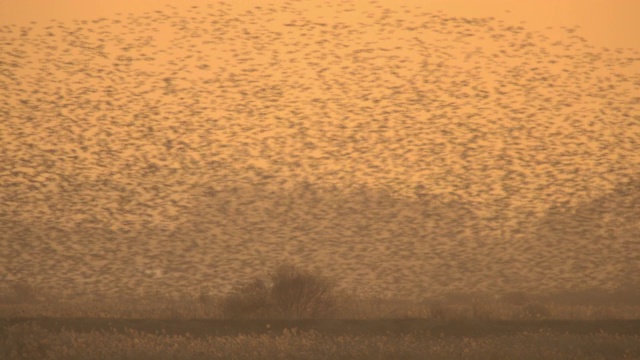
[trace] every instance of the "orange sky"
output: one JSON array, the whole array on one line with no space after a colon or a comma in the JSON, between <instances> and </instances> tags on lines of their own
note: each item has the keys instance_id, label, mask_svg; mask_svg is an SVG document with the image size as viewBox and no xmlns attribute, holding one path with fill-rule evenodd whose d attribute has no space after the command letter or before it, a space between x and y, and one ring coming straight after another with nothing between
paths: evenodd
<instances>
[{"instance_id":1,"label":"orange sky","mask_svg":"<svg viewBox=\"0 0 640 360\"><path fill-rule=\"evenodd\" d=\"M318 244L318 261L335 262L331 242L340 237L346 244L372 240L380 260L365 270L372 276L357 281L363 284L408 269L427 277L413 238L401 225L375 238L351 229L336 237L333 228L345 228L344 223L321 222L310 217L321 212L303 210L281 217L291 230L282 231L264 215L272 201L302 183L335 186L346 194L362 185L389 190L394 196L414 199L432 195L461 202L478 214L490 245L481 257L473 246L465 249L467 258L493 260L499 246L515 238L522 246L516 253L536 270L539 259L548 258L547 241L532 251L526 238L552 205L565 209L600 199L636 175L640 164L640 130L637 126L640 64L639 24L640 0L380 0L374 1L290 0L291 6L275 0L228 1L229 9L204 10L213 0L0 0L0 129L0 160L9 164L0 174L0 199L0 215L29 224L61 224L71 231L102 226L113 231L149 231L149 248L160 249L164 238L155 231L181 235L170 241L186 245L211 235L211 261L224 257L232 272L243 261L224 255L223 241L234 244L259 234L267 251L237 255L250 258L288 252L287 246ZM604 239L591 247L569 244L554 255L559 265L570 251L585 252L574 264L590 263L592 278L604 284L602 266L631 260L630 243ZM213 214L211 192L234 194L239 188L233 221L226 221L227 206ZM459 262L457 236L424 229ZM498 269L480 264L474 278L463 276L458 286L476 285L483 279L499 278ZM116 276L136 278L128 262L146 257L149 251L141 247L122 256L123 270ZM396 253L376 244L398 243L397 234L405 234L408 253ZM33 268L45 283L49 274L31 265L40 261L17 250L24 268ZM566 285L567 275L584 282L574 271L551 263L548 272L567 271L554 279ZM59 253L82 254L86 245L59 238L71 246ZM199 230L215 213L227 227L213 223L207 235ZM451 262L444 256L443 265L427 265L448 277ZM209 264L209 258L197 260L190 248L183 253L189 263ZM392 256L398 256L397 269L378 267ZM266 9L242 17L235 14L261 5ZM457 216L439 228L452 229L461 225ZM487 26L463 19L494 17ZM67 259L68 274L85 274ZM265 206L244 207L253 195ZM167 3L193 11L165 11ZM363 250L353 247L344 250L347 257ZM416 266L407 266L407 254L415 256ZM441 11L430 24L426 13ZM171 264L174 253L158 255ZM323 231L305 230L312 221ZM436 248L425 240L424 254ZM61 20L65 26L50 26L50 20ZM534 276L549 285L544 272ZM631 49L605 52L601 47ZM350 221L368 224L367 216ZM43 246L44 260L54 263ZM522 268L523 280L533 272ZM607 219L601 229L617 223ZM269 225L248 229L259 221ZM162 15L142 15L159 9ZM322 28L333 21L336 30ZM406 216L400 211L389 221Z\"/></svg>"},{"instance_id":2,"label":"orange sky","mask_svg":"<svg viewBox=\"0 0 640 360\"><path fill-rule=\"evenodd\" d=\"M450 16L465 17L494 17L509 24L527 23L522 25L531 30L540 32L552 39L566 39L567 33L559 27L580 27L576 35L581 36L596 47L605 46L610 48L631 47L637 52L640 48L632 37L634 25L632 15L640 12L640 1L618 1L614 3L597 0L583 1L566 0L562 1L496 0L471 1L467 0L435 0L427 2L418 2L410 0L380 0L376 1L355 1L351 3L345 3L357 11L338 16L347 17L351 23L367 22L365 14L381 10L370 11L375 8L389 8L401 13L408 11L413 15L431 11L441 10ZM166 10L165 5L170 4L184 8L196 5L202 6L218 2L199 0L111 0L107 1L65 0L48 1L42 0L0 0L0 23L14 23L27 27L32 20L40 23L37 27L44 26L52 19L64 21L97 19L102 17L115 18L117 13L136 14L147 11ZM293 8L309 10L304 16L316 18L322 18L326 21L336 17L336 7L331 0L292 0ZM416 166L420 157L419 152L406 154L402 163L389 161L395 168L404 179L400 184L412 184L417 183L427 176L418 171ZM355 174L360 174L357 169L361 169L363 174L368 174L368 170L361 162L355 161L353 157L346 157L343 161L322 165L328 167L323 171L348 173L354 182L374 181L370 175L357 178ZM236 66L242 66L233 62L233 50L237 47L236 38L231 38L224 43L233 49L223 48L222 44L217 44L216 51L209 54L207 59L209 66L220 66L225 67L230 63ZM177 53L157 53L158 59L169 55L167 59L145 63L145 70L154 69L161 70L175 58L179 58L180 46L175 46L175 36L156 36L164 49L178 49ZM450 169L455 168L460 178L471 173L456 164L450 162L449 157L443 157L443 164L425 162L425 166L439 174L445 168ZM33 65L25 66L20 70L22 76L45 76L37 66L43 62L35 60L47 54L39 48L31 55ZM231 11L243 12L255 6L278 3L273 0L258 0L256 1L229 1ZM316 161L322 151L333 152L333 148L310 150L293 150L287 145L275 153L299 155L301 151L310 156L309 161ZM283 169L273 170L270 166L272 159L255 156L251 165L274 171L286 178L296 179L293 173L286 175ZM326 89L318 85L310 85L303 95L320 98L326 98ZM315 79L315 67L305 65L299 69L295 76ZM268 85L272 81L286 83L291 75L287 75L281 69L275 71L271 80L265 80ZM402 55L415 64L420 64L422 55L415 51L407 51ZM162 31L163 27L154 22L152 27L141 27L133 32L135 36L142 32ZM304 40L305 33L288 32L291 44ZM256 65L260 66L269 60L258 51L253 55L256 59ZM386 40L367 34L376 38L368 39L381 44L385 41L396 42L402 41L400 36ZM212 110L211 116L224 117L234 110ZM453 182L449 181L446 185L442 185L439 191L446 193L454 190ZM585 158L590 162L581 164L586 170L594 167L595 157ZM298 17L295 11L278 12L279 17ZM499 134L494 140L498 142L486 147L495 150L503 141ZM319 123L317 127L318 133L326 134L329 127ZM464 61L462 56L453 56L452 64L457 61L461 67ZM246 160L235 160L231 161L241 168L247 165ZM115 25L113 30L131 33L130 29ZM391 76L383 81L387 84L394 84L399 80ZM71 81L65 77L61 77L60 82L70 87ZM228 104L232 104L242 100L235 98L225 98ZM305 103L295 94L291 94L291 98L295 98L298 104ZM638 73L638 64L633 68L620 69ZM591 184L591 186L603 192L602 184ZM525 148L530 145L523 140L517 145ZM487 193L487 189L482 190L474 189L474 194ZM30 48L26 45L20 45L22 51L28 52ZM492 72L482 75L494 81ZM197 141L195 133L182 137L191 136L190 141ZM384 177L390 174L386 171L375 176ZM292 59L283 59L280 63L289 64ZM397 136L395 129L385 136ZM415 71L417 65L407 67L409 71ZM104 83L96 82L96 88L104 87ZM303 173L312 174L315 172L307 168ZM585 106L597 106L592 102L586 102ZM358 87L361 80L351 82ZM607 154L612 157L617 156L613 151ZM546 30L550 25L558 30ZM385 86L375 86L377 92ZM478 151L479 156L490 153ZM124 152L129 156L135 157L134 153ZM381 91L373 96L384 96ZM512 97L511 101L524 101ZM52 40L47 38L47 44L51 45ZM315 80L310 80L309 84L316 84ZM431 140L423 139L423 143L427 143ZM397 146L408 146L400 142ZM484 181L490 188L491 182ZM465 111L472 111L468 105ZM486 46L496 46L487 42ZM598 71L608 71L605 67ZM290 71L295 67L287 66ZM449 153L454 158L456 153ZM70 144L68 150L75 146ZM490 164L493 160L486 158ZM292 57L300 57L295 53ZM17 97L13 99L18 104ZM387 183L394 183L388 179ZM335 130L341 133L345 131Z\"/></svg>"},{"instance_id":3,"label":"orange sky","mask_svg":"<svg viewBox=\"0 0 640 360\"><path fill-rule=\"evenodd\" d=\"M637 20L637 14L640 14L640 1L632 0L564 0L558 1L544 0L432 0L428 2L420 2L420 7L426 10L441 10L456 16L492 16L511 21L526 21L527 25L537 30L542 30L549 26L580 26L579 33L597 46L631 48L640 49L640 24ZM0 23L25 25L32 21L44 21L55 18L60 20L90 18L109 16L119 12L132 13L159 9L168 3L180 6L186 6L211 3L213 1L195 0L56 0L5 0L0 3ZM255 0L253 1L227 1L236 8L249 8L260 4L273 3L275 1ZM414 8L418 2L411 0L380 0L376 2L388 7L405 4ZM358 6L369 6L369 1L357 1ZM322 2L316 0L312 0L308 3L317 4Z\"/></svg>"}]
</instances>

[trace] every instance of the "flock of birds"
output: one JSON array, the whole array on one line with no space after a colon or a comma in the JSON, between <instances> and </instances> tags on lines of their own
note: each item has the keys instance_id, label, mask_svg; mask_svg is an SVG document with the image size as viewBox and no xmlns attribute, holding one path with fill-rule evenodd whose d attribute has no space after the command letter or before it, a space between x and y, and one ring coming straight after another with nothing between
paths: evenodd
<instances>
[{"instance_id":1,"label":"flock of birds","mask_svg":"<svg viewBox=\"0 0 640 360\"><path fill-rule=\"evenodd\" d=\"M493 18L458 18L409 7L358 6L352 3L304 1L262 6L240 13L224 2L189 8L168 7L151 12L96 19L0 26L0 270L2 278L94 293L125 293L152 286L191 291L206 282L225 290L234 280L257 274L284 253L343 277L345 285L412 295L451 290L498 290L530 285L535 289L615 285L623 266L639 252L635 238L609 239L580 248L580 238L571 247L584 269L558 268L561 259L541 263L539 258L554 252L547 242L533 243L530 237L551 205L571 208L615 190L618 184L637 178L640 167L640 73L634 71L640 58L636 50L596 48L571 27L556 38ZM638 203L629 203L629 214L638 214ZM321 191L299 190L302 183Z\"/></svg>"}]
</instances>

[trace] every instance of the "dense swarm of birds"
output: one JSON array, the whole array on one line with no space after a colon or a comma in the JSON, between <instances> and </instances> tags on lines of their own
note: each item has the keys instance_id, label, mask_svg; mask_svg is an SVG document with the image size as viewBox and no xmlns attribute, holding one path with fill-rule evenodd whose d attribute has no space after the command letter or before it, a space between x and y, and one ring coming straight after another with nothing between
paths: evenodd
<instances>
[{"instance_id":1,"label":"dense swarm of birds","mask_svg":"<svg viewBox=\"0 0 640 360\"><path fill-rule=\"evenodd\" d=\"M187 8L167 7L151 12L105 18L0 26L0 270L2 279L103 294L122 294L153 286L187 292L207 283L224 290L235 280L259 273L281 255L291 256L340 277L344 286L416 296L450 290L498 290L529 286L535 290L577 286L614 286L631 276L625 265L638 260L640 136L638 51L594 47L572 27L556 38L493 18L459 18L408 7L358 6L353 3L304 1L262 6L241 13L225 2ZM621 184L637 184L608 211L597 201L620 189ZM585 223L601 227L601 231L583 231ZM610 217L625 222L620 228Z\"/></svg>"}]
</instances>

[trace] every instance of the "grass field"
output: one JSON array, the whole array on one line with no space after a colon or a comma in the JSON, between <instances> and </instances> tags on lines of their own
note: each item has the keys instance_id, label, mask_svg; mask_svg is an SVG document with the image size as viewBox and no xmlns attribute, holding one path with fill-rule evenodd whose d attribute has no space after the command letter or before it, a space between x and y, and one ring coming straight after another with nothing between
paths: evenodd
<instances>
[{"instance_id":1,"label":"grass field","mask_svg":"<svg viewBox=\"0 0 640 360\"><path fill-rule=\"evenodd\" d=\"M67 301L39 293L32 287L21 285L3 295L4 303L0 304L0 357L4 359L640 359L640 307L633 291L610 293L596 291L537 296L516 292L494 296L475 294L457 294L416 302L399 299L366 297L343 293L337 296L339 306L331 317L316 319L230 319L221 306L223 298L204 295L172 297L160 295L122 300Z\"/></svg>"},{"instance_id":2,"label":"grass field","mask_svg":"<svg viewBox=\"0 0 640 360\"><path fill-rule=\"evenodd\" d=\"M497 334L489 330L492 324L485 322L476 323L477 330L484 328L488 330L483 336L464 336L425 332L374 334L328 334L313 330L299 330L295 328L274 329L265 333L238 334L231 336L199 336L189 333L178 334L154 333L138 330L100 330L84 331L64 329L60 330L50 330L29 322L5 327L0 345L3 359L348 359L640 359L640 335L638 323L633 324L636 334L620 334L603 331L588 333L575 333L570 330L580 330L583 326L576 323L561 330L551 328L528 331L517 331L517 325L510 334ZM465 324L449 324L449 329L463 329Z\"/></svg>"}]
</instances>

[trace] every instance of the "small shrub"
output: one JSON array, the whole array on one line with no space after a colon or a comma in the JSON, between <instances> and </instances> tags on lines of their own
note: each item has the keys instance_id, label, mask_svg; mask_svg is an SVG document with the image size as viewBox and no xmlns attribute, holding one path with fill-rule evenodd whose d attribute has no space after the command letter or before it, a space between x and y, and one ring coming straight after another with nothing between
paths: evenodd
<instances>
[{"instance_id":1,"label":"small shrub","mask_svg":"<svg viewBox=\"0 0 640 360\"><path fill-rule=\"evenodd\" d=\"M236 286L230 295L222 299L221 306L224 316L228 318L260 318L277 316L289 319L316 318L332 315L336 308L337 298L334 293L335 286L333 282L320 274L302 269L295 265L286 263L278 266L270 275L267 280L256 278L246 283Z\"/></svg>"},{"instance_id":2,"label":"small shrub","mask_svg":"<svg viewBox=\"0 0 640 360\"><path fill-rule=\"evenodd\" d=\"M292 264L281 264L271 275L272 284L271 295L275 305L280 312L287 318L312 318L323 317L331 314L335 309L336 299L333 293L335 285L332 281L318 273L311 272L300 268Z\"/></svg>"}]
</instances>

